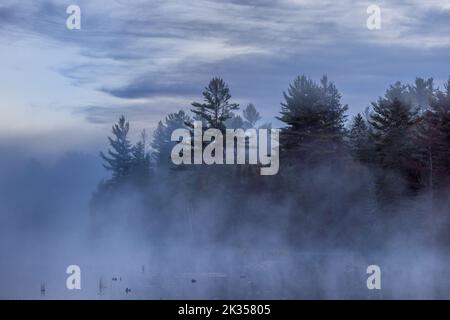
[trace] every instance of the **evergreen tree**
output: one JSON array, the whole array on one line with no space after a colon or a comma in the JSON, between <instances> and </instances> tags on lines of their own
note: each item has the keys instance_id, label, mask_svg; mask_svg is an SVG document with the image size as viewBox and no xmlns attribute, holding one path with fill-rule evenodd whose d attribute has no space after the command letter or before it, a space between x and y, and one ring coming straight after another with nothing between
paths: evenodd
<instances>
[{"instance_id":1,"label":"evergreen tree","mask_svg":"<svg viewBox=\"0 0 450 320\"><path fill-rule=\"evenodd\" d=\"M153 148L152 156L156 164L161 167L166 167L171 165L171 152L176 142L171 141L171 136L173 131L180 128L187 128L187 124L191 122L190 117L183 111L181 110L177 112L169 114L164 121L160 121L153 135L153 140L151 144L152 150Z\"/></svg>"},{"instance_id":2,"label":"evergreen tree","mask_svg":"<svg viewBox=\"0 0 450 320\"><path fill-rule=\"evenodd\" d=\"M395 167L406 175L412 185L416 188L432 182L430 175L428 183L424 181L424 176L428 175L424 167L430 167L430 154L431 150L428 144L432 142L434 133L430 110L430 104L435 92L433 79L416 78L414 85L404 85L398 82L390 86L385 95L384 100L384 104L394 106L394 101L399 101L402 106L404 106L403 111L405 118L409 114L411 122L410 125L401 125L391 132L398 131L401 138L399 142L393 144L393 152L389 153L391 160L387 160L389 156L384 157L384 162L379 158L382 148L378 148L378 160L386 167ZM395 111L389 118L394 121L390 125L396 126L400 120L397 121L393 120ZM370 136L376 140L377 133Z\"/></svg>"},{"instance_id":3,"label":"evergreen tree","mask_svg":"<svg viewBox=\"0 0 450 320\"><path fill-rule=\"evenodd\" d=\"M284 93L285 102L281 104L282 106L281 117L277 118L288 125L281 132L281 144L282 150L288 151L290 155L300 157L316 155L321 156L335 152L342 147L345 134L345 124L347 105L342 105L340 101L341 96L333 83L329 82L326 76L322 77L320 85L319 85L304 76L300 76L290 85L287 93Z\"/></svg>"},{"instance_id":4,"label":"evergreen tree","mask_svg":"<svg viewBox=\"0 0 450 320\"><path fill-rule=\"evenodd\" d=\"M374 160L383 170L383 175L379 177L378 186L378 194L383 197L383 202L387 204L391 204L393 200L399 197L405 192L415 192L422 186L422 167L416 156L418 150L417 145L414 141L414 137L419 121L417 114L417 110L413 109L410 103L403 102L396 97L391 98L387 95L385 98L381 98L376 102L372 103L373 111L370 116L369 122L372 127L371 137L374 143ZM404 182L406 189L400 190Z\"/></svg>"},{"instance_id":5,"label":"evergreen tree","mask_svg":"<svg viewBox=\"0 0 450 320\"><path fill-rule=\"evenodd\" d=\"M244 125L248 128L255 128L256 124L261 118L260 114L256 109L254 105L250 103L250 104L246 105L248 106L243 110L243 114L245 121Z\"/></svg>"},{"instance_id":6,"label":"evergreen tree","mask_svg":"<svg viewBox=\"0 0 450 320\"><path fill-rule=\"evenodd\" d=\"M354 158L360 161L369 161L370 159L369 131L366 121L359 112L354 118L351 126L350 133L350 147L352 154Z\"/></svg>"},{"instance_id":7,"label":"evergreen tree","mask_svg":"<svg viewBox=\"0 0 450 320\"><path fill-rule=\"evenodd\" d=\"M429 106L430 100L433 96L435 91L433 78L425 79L418 77L415 81L413 85L405 85L398 81L394 84L390 86L387 90L385 94L385 98L391 101L396 99L407 105L411 105L412 108L419 111L423 111L427 110Z\"/></svg>"},{"instance_id":8,"label":"evergreen tree","mask_svg":"<svg viewBox=\"0 0 450 320\"><path fill-rule=\"evenodd\" d=\"M418 146L420 147L420 159L423 163L425 174L428 178L428 186L431 191L436 187L446 186L449 182L450 167L448 159L450 159L450 77L443 91L434 91L434 95L430 98L429 107L424 113L422 119L417 135Z\"/></svg>"},{"instance_id":9,"label":"evergreen tree","mask_svg":"<svg viewBox=\"0 0 450 320\"><path fill-rule=\"evenodd\" d=\"M416 78L414 85L408 85L408 93L410 97L413 107L418 108L423 111L427 110L430 105L430 102L433 97L435 93L434 82L433 78L426 79L420 78Z\"/></svg>"},{"instance_id":10,"label":"evergreen tree","mask_svg":"<svg viewBox=\"0 0 450 320\"><path fill-rule=\"evenodd\" d=\"M245 124L245 123L241 116L236 114L232 112L230 114L230 118L225 121L225 125L227 129L237 129L244 128Z\"/></svg>"},{"instance_id":11,"label":"evergreen tree","mask_svg":"<svg viewBox=\"0 0 450 320\"><path fill-rule=\"evenodd\" d=\"M381 98L376 102L372 103L373 109L369 122L374 129L372 134L375 142L375 149L378 162L384 167L394 168L404 166L406 161L410 158L413 146L411 142L413 126L417 123L417 112L412 110L411 105L400 101L396 96L392 101L390 98Z\"/></svg>"},{"instance_id":12,"label":"evergreen tree","mask_svg":"<svg viewBox=\"0 0 450 320\"><path fill-rule=\"evenodd\" d=\"M231 112L238 109L239 105L234 103L230 103L231 95L230 96L228 85L220 78L213 78L203 93L204 101L203 103L195 102L191 105L195 108L191 110L196 116L197 118L203 120L206 125L206 128L215 128L224 131L226 127L224 122L230 118L231 118Z\"/></svg>"},{"instance_id":13,"label":"evergreen tree","mask_svg":"<svg viewBox=\"0 0 450 320\"><path fill-rule=\"evenodd\" d=\"M231 129L270 129L272 125L270 122L265 123L257 127L256 124L261 118L260 114L257 110L253 104L248 104L246 108L242 110L243 117L232 112L230 114L231 117L225 122L226 128Z\"/></svg>"},{"instance_id":14,"label":"evergreen tree","mask_svg":"<svg viewBox=\"0 0 450 320\"><path fill-rule=\"evenodd\" d=\"M132 171L134 176L137 181L145 184L148 180L150 176L150 169L151 165L150 161L151 159L149 154L146 149L147 143L147 139L146 130L142 130L140 139L132 149Z\"/></svg>"},{"instance_id":15,"label":"evergreen tree","mask_svg":"<svg viewBox=\"0 0 450 320\"><path fill-rule=\"evenodd\" d=\"M112 172L112 177L111 181L113 184L121 181L130 175L133 166L132 147L130 141L128 140L129 124L123 115L119 118L119 122L112 127L114 138L108 137L109 142L111 147L108 151L108 155L105 155L102 151L100 154L101 158L106 162L103 165L106 169Z\"/></svg>"},{"instance_id":16,"label":"evergreen tree","mask_svg":"<svg viewBox=\"0 0 450 320\"><path fill-rule=\"evenodd\" d=\"M412 107L412 101L410 92L407 85L402 84L400 81L397 81L386 90L384 97L384 99L391 102L395 100L397 100L401 102L406 105L411 105Z\"/></svg>"}]
</instances>

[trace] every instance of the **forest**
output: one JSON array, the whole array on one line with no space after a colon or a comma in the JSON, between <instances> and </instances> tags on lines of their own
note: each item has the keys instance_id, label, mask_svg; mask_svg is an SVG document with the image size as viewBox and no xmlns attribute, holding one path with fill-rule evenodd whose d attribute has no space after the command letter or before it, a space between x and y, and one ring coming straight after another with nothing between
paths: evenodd
<instances>
[{"instance_id":1,"label":"forest","mask_svg":"<svg viewBox=\"0 0 450 320\"><path fill-rule=\"evenodd\" d=\"M272 123L261 123L261 115L252 103L242 108L233 102L229 87L222 78L213 78L203 92L203 101L192 103L190 114L182 110L170 114L160 121L150 140L143 131L139 141L133 145L129 139L130 124L123 115L113 127L108 153L100 153L104 166L111 174L111 178L100 183L91 201L91 215L99 232L107 221L113 221L118 217L131 226L136 223L145 233L161 242L174 236L188 236L193 243L213 242L228 243L244 247L259 238L274 234L297 247L308 247L309 243L326 247L373 245L387 239L382 235L391 232L390 225L396 221L404 221L402 232L432 227L434 236L429 241L446 241L447 194L450 175L450 78L444 88L437 88L432 78L417 78L413 84L394 83L362 113L348 119L348 106L341 103L342 97L334 83L325 76L318 83L303 75L295 79L283 94L283 101L277 118L283 125L280 129L280 171L276 176L261 177L257 168L247 165L221 166L198 166L174 165L169 158L175 142L171 140L171 133L178 128L193 129L193 121L203 121L203 130L214 128L223 131L228 128L272 128Z\"/></svg>"},{"instance_id":2,"label":"forest","mask_svg":"<svg viewBox=\"0 0 450 320\"><path fill-rule=\"evenodd\" d=\"M0 196L2 204L2 221L0 231L2 296L27 298L212 299L249 299L348 298L369 299L448 298L450 285L449 229L450 135L450 78L442 88L431 79L418 78L411 84L393 83L384 93L359 114L351 114L335 84L324 77L318 82L301 75L280 96L280 103L272 123L264 121L256 105L239 106L231 96L231 90L223 79L213 78L196 101L161 119L151 136L134 129L125 113L115 124L99 155L68 153L52 164L36 160L29 161L12 147L0 153L0 164L9 170L1 171ZM223 132L229 129L280 129L279 172L274 175L260 175L261 164L201 165L174 164L171 158L172 149L178 142L171 139L172 132L180 128L193 132L193 121L202 122L202 130L213 128ZM67 265L80 265L83 274L82 290L68 291L65 286ZM382 290L368 290L366 269L371 265L380 266L382 274Z\"/></svg>"}]
</instances>

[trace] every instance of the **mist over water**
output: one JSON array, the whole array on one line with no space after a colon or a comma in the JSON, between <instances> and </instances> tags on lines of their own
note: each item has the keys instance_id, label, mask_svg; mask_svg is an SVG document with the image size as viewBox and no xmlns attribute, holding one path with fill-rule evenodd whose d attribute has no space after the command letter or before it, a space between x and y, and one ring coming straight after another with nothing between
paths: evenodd
<instances>
[{"instance_id":1,"label":"mist over water","mask_svg":"<svg viewBox=\"0 0 450 320\"><path fill-rule=\"evenodd\" d=\"M449 1L341 1L333 6L327 1L260 0L144 1L26 1L0 0L0 114L3 121L0 127L0 299L450 299L450 152ZM81 267L81 290L68 290L68 266ZM381 289L370 290L368 266L381 268ZM222 154L235 157L224 165L207 165ZM226 132L240 130L235 143L226 144ZM262 153L251 153L264 144L267 164ZM171 136L178 129L182 131L177 142ZM244 158L250 160L244 165L234 165Z\"/></svg>"},{"instance_id":2,"label":"mist over water","mask_svg":"<svg viewBox=\"0 0 450 320\"><path fill-rule=\"evenodd\" d=\"M354 162L345 170L336 171L325 165L306 172L290 175L296 186L295 193L305 199L300 207L288 196L279 196L267 180L261 191L245 197L245 191L239 192L227 185L217 187L201 201L191 203L187 194L175 194L162 182L154 190L161 203L155 203L150 212L145 204L149 198L132 190L114 198L114 210L103 214L101 228L90 212L89 205L97 184L105 175L96 157L73 153L64 156L52 166L45 166L34 160L13 161L2 156L2 168L12 168L1 172L0 297L7 299L234 299L290 299L303 298L338 299L449 298L450 281L446 275L450 272L447 249L448 205L445 201L432 207L427 196L403 200L388 208L379 208L374 201L372 172ZM366 267L373 264L380 265L382 272L382 290L368 290L366 286ZM73 264L81 266L81 290L66 290L66 267ZM242 202L242 209L238 212L229 211L228 204L234 201ZM164 217L157 213L171 211L172 217ZM40 292L44 283L45 293Z\"/></svg>"}]
</instances>

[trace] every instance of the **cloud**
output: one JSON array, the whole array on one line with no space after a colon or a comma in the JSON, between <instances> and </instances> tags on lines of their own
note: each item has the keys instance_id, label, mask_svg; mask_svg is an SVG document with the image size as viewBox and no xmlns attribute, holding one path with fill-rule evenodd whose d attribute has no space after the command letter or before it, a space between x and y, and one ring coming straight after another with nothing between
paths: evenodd
<instances>
[{"instance_id":1,"label":"cloud","mask_svg":"<svg viewBox=\"0 0 450 320\"><path fill-rule=\"evenodd\" d=\"M153 98L133 103L126 103L111 105L92 105L73 108L73 113L84 115L87 121L94 124L108 124L115 123L120 116L123 115L135 125L140 128L145 128L154 127L160 119L162 119L170 113L183 109L188 109L190 105L189 99L184 98L162 97L153 97Z\"/></svg>"},{"instance_id":2,"label":"cloud","mask_svg":"<svg viewBox=\"0 0 450 320\"><path fill-rule=\"evenodd\" d=\"M143 77L142 78L136 79L132 82L124 86L117 88L107 89L109 88L103 88L102 91L107 93L115 97L128 99L132 99L150 97L155 95L160 96L160 95L181 96L191 95L194 93L198 92L199 86L191 85L188 83L154 83L151 78Z\"/></svg>"},{"instance_id":3,"label":"cloud","mask_svg":"<svg viewBox=\"0 0 450 320\"><path fill-rule=\"evenodd\" d=\"M69 85L90 88L96 92L87 118L90 122L109 121L108 112L115 117L118 109L114 105L136 104L135 100L161 98L176 101L201 98L201 91L211 76L224 76L238 100L256 102L265 114L273 116L278 111L281 92L297 74L306 72L315 77L327 73L341 82L345 92L359 108L367 103L368 96L373 96L386 81L396 77L413 77L424 72L422 65L427 65L431 77L442 78L450 47L449 26L450 8L448 1L377 1L382 10L382 30L372 31L366 29L367 7L373 1L289 0L203 0L189 1L181 0L77 1L82 13L82 30L70 30L65 27L66 7L73 3L65 0L45 0L20 4L11 0L4 0L0 6L0 40L7 43L18 42L25 48L39 52L35 47L36 40L55 49L55 54L68 47L78 54L66 57L70 64L53 66L55 70L71 81ZM362 93L358 90L359 85L368 89ZM141 107L134 107L138 115ZM103 100L98 97L98 93L103 94Z\"/></svg>"}]
</instances>

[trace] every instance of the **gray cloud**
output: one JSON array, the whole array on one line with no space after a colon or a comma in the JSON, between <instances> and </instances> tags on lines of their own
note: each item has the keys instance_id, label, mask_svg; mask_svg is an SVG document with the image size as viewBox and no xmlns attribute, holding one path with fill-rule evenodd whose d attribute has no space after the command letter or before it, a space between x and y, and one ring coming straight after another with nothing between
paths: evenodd
<instances>
[{"instance_id":1,"label":"gray cloud","mask_svg":"<svg viewBox=\"0 0 450 320\"><path fill-rule=\"evenodd\" d=\"M83 114L88 122L96 124L110 124L116 122L121 115L125 115L127 119L131 121L139 127L153 127L157 122L168 114L176 111L180 109L188 109L189 105L188 100L175 99L171 98L154 98L145 102L130 104L102 105L93 105L78 107L73 109L74 114Z\"/></svg>"},{"instance_id":2,"label":"gray cloud","mask_svg":"<svg viewBox=\"0 0 450 320\"><path fill-rule=\"evenodd\" d=\"M131 99L165 95L168 96L188 96L198 92L198 90L202 86L184 82L166 83L160 83L154 82L151 78L153 77L142 77L134 80L130 83L118 88L101 88L102 91L119 98Z\"/></svg>"},{"instance_id":3,"label":"gray cloud","mask_svg":"<svg viewBox=\"0 0 450 320\"><path fill-rule=\"evenodd\" d=\"M329 0L317 1L307 0L247 1L201 0L188 2L179 0L169 1L79 1L82 12L82 30L70 31L65 28L66 8L72 1L43 1L20 4L7 0L0 8L1 37L41 38L59 42L62 46L75 47L85 62L55 68L78 86L93 85L93 89L122 100L147 98L163 96L169 98L200 95L201 90L211 76L224 76L231 85L232 91L238 99L255 101L266 113L274 115L278 110L281 92L298 73L307 73L315 77L325 73L329 74L357 108L363 108L369 98L380 94L380 87L397 78L413 78L420 74L443 78L449 55L450 38L448 37L450 8L445 1L402 1L394 3L379 1L382 11L382 30L373 33L364 27L367 16L365 11L370 1L342 1L338 4ZM110 107L111 103L105 101L102 111L92 108L90 121L104 121L108 109L114 116L117 109Z\"/></svg>"}]
</instances>

